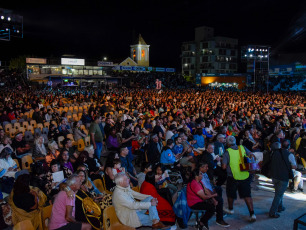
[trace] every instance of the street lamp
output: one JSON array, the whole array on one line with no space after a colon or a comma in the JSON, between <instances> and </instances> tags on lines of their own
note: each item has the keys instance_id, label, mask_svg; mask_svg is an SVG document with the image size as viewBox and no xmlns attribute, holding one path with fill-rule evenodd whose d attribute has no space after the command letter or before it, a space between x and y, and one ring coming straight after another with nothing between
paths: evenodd
<instances>
[{"instance_id":1,"label":"street lamp","mask_svg":"<svg viewBox=\"0 0 306 230\"><path fill-rule=\"evenodd\" d=\"M107 57L104 57L103 60L106 61L107 61Z\"/></svg>"}]
</instances>

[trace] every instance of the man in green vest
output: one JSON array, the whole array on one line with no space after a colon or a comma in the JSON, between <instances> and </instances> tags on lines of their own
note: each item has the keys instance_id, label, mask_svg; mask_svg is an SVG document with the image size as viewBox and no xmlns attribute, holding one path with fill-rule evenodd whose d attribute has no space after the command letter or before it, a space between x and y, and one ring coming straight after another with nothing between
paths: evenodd
<instances>
[{"instance_id":1,"label":"man in green vest","mask_svg":"<svg viewBox=\"0 0 306 230\"><path fill-rule=\"evenodd\" d=\"M239 166L243 161L244 156L250 156L255 157L248 149L241 145L239 146L236 145L236 140L234 136L228 136L227 141L228 148L224 153L222 161L222 168L227 170L227 179L226 190L228 202L228 207L223 210L229 214L234 214L233 205L235 199L237 199L237 189L241 199L244 199L250 213L250 217L249 221L252 222L256 221L256 217L254 213L253 205L253 201L251 195L251 179L248 171L241 171Z\"/></svg>"}]
</instances>

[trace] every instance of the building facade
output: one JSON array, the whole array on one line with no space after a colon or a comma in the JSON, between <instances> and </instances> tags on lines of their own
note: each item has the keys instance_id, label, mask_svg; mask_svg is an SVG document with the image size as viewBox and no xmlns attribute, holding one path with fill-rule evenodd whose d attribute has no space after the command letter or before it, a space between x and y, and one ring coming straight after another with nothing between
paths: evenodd
<instances>
[{"instance_id":1,"label":"building facade","mask_svg":"<svg viewBox=\"0 0 306 230\"><path fill-rule=\"evenodd\" d=\"M139 35L138 39L135 43L135 44L130 46L131 56L132 60L136 62L139 66L145 66L145 67L149 66L149 48L150 46L146 44L146 43L140 34Z\"/></svg>"},{"instance_id":2,"label":"building facade","mask_svg":"<svg viewBox=\"0 0 306 230\"><path fill-rule=\"evenodd\" d=\"M182 47L182 52L181 56L182 60L182 74L195 77L196 73L201 75L206 74L234 73L236 73L238 68L237 64L238 50L238 40L233 38L217 36L214 36L214 29L210 27L199 27L195 29L195 40L188 42L183 42Z\"/></svg>"}]
</instances>

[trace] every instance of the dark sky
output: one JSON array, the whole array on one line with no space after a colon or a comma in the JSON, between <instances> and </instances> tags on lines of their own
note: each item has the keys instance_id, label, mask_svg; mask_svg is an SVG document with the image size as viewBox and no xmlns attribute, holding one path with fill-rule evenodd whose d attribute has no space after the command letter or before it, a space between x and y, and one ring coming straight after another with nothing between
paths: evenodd
<instances>
[{"instance_id":1,"label":"dark sky","mask_svg":"<svg viewBox=\"0 0 306 230\"><path fill-rule=\"evenodd\" d=\"M106 55L111 60L122 60L129 55L129 47L133 42L137 34L141 33L144 39L150 46L150 65L164 67L180 67L180 51L182 41L194 40L194 28L198 26L210 26L215 28L215 35L239 38L239 45L252 44L266 44L279 51L306 51L306 29L305 0L278 1L274 0L151 0L112 1L94 0L80 1L76 0L30 1L4 1L0 1L0 8L11 9L24 17L24 38L6 42L0 41L0 59L24 54L40 57L59 57L64 54L72 54L82 58L98 59Z\"/></svg>"}]
</instances>

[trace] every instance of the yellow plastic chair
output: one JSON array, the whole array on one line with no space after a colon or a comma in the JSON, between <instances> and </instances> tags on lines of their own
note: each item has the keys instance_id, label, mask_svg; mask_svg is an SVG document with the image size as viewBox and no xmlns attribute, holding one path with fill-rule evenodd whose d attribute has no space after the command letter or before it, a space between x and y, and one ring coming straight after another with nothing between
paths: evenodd
<instances>
[{"instance_id":1,"label":"yellow plastic chair","mask_svg":"<svg viewBox=\"0 0 306 230\"><path fill-rule=\"evenodd\" d=\"M50 122L45 122L44 125L45 128L46 126L49 130Z\"/></svg>"},{"instance_id":2,"label":"yellow plastic chair","mask_svg":"<svg viewBox=\"0 0 306 230\"><path fill-rule=\"evenodd\" d=\"M115 208L112 206L110 206L105 209L104 208L103 215L103 230L134 230L136 229L128 226L126 226L121 223L116 215Z\"/></svg>"},{"instance_id":3,"label":"yellow plastic chair","mask_svg":"<svg viewBox=\"0 0 306 230\"><path fill-rule=\"evenodd\" d=\"M31 119L30 124L34 129L37 127L37 123L36 120L32 120Z\"/></svg>"},{"instance_id":4,"label":"yellow plastic chair","mask_svg":"<svg viewBox=\"0 0 306 230\"><path fill-rule=\"evenodd\" d=\"M31 156L29 155L27 155L21 158L22 165L22 169L26 169L30 171L31 167L30 166L33 162L33 160Z\"/></svg>"},{"instance_id":5,"label":"yellow plastic chair","mask_svg":"<svg viewBox=\"0 0 306 230\"><path fill-rule=\"evenodd\" d=\"M51 124L54 124L56 128L58 126L56 122L55 121L51 121Z\"/></svg>"},{"instance_id":6,"label":"yellow plastic chair","mask_svg":"<svg viewBox=\"0 0 306 230\"><path fill-rule=\"evenodd\" d=\"M22 127L26 128L25 129L26 131L29 125L28 121L24 121L22 124Z\"/></svg>"},{"instance_id":7,"label":"yellow plastic chair","mask_svg":"<svg viewBox=\"0 0 306 230\"><path fill-rule=\"evenodd\" d=\"M38 123L37 125L37 129L38 127L42 132L42 130L44 127L42 123Z\"/></svg>"},{"instance_id":8,"label":"yellow plastic chair","mask_svg":"<svg viewBox=\"0 0 306 230\"><path fill-rule=\"evenodd\" d=\"M45 207L44 207L42 211L42 222L43 230L48 230L48 226L49 220L51 216L52 208L54 206L50 205Z\"/></svg>"},{"instance_id":9,"label":"yellow plastic chair","mask_svg":"<svg viewBox=\"0 0 306 230\"><path fill-rule=\"evenodd\" d=\"M98 189L102 194L104 191L104 189L103 184L101 179L97 179L93 181L94 184Z\"/></svg>"},{"instance_id":10,"label":"yellow plastic chair","mask_svg":"<svg viewBox=\"0 0 306 230\"><path fill-rule=\"evenodd\" d=\"M84 150L85 146L84 140L83 139L79 139L77 142L78 151L81 152Z\"/></svg>"},{"instance_id":11,"label":"yellow plastic chair","mask_svg":"<svg viewBox=\"0 0 306 230\"><path fill-rule=\"evenodd\" d=\"M6 134L9 135L11 130L13 129L11 128L13 128L11 123L7 123L9 124L6 124L4 129Z\"/></svg>"},{"instance_id":12,"label":"yellow plastic chair","mask_svg":"<svg viewBox=\"0 0 306 230\"><path fill-rule=\"evenodd\" d=\"M16 133L18 130L15 130L13 127L10 131L9 135L11 136L9 137L13 139L14 138Z\"/></svg>"},{"instance_id":13,"label":"yellow plastic chair","mask_svg":"<svg viewBox=\"0 0 306 230\"><path fill-rule=\"evenodd\" d=\"M91 137L87 136L85 138L85 145L86 147L90 146L90 138Z\"/></svg>"},{"instance_id":14,"label":"yellow plastic chair","mask_svg":"<svg viewBox=\"0 0 306 230\"><path fill-rule=\"evenodd\" d=\"M13 228L13 230L34 230L34 228L30 220L28 219L23 221L22 221L16 224Z\"/></svg>"},{"instance_id":15,"label":"yellow plastic chair","mask_svg":"<svg viewBox=\"0 0 306 230\"><path fill-rule=\"evenodd\" d=\"M19 130L19 129L21 126L21 124L17 122L15 123L14 123L13 127L15 130Z\"/></svg>"},{"instance_id":16,"label":"yellow plastic chair","mask_svg":"<svg viewBox=\"0 0 306 230\"><path fill-rule=\"evenodd\" d=\"M73 134L67 134L67 138L71 140L73 143L74 141L74 139Z\"/></svg>"},{"instance_id":17,"label":"yellow plastic chair","mask_svg":"<svg viewBox=\"0 0 306 230\"><path fill-rule=\"evenodd\" d=\"M30 124L27 128L27 131L31 131L31 132L34 136L34 127L31 125Z\"/></svg>"},{"instance_id":18,"label":"yellow plastic chair","mask_svg":"<svg viewBox=\"0 0 306 230\"><path fill-rule=\"evenodd\" d=\"M26 131L24 127L20 127L18 130L18 132L22 132L24 136L25 131Z\"/></svg>"}]
</instances>

